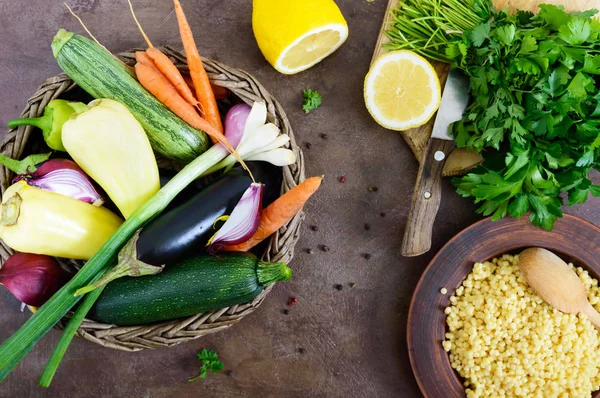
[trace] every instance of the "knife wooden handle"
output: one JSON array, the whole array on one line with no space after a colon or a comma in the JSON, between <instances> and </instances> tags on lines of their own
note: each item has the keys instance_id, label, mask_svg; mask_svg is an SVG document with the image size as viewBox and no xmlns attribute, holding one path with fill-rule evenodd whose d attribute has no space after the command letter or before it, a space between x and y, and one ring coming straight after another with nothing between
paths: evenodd
<instances>
[{"instance_id":1,"label":"knife wooden handle","mask_svg":"<svg viewBox=\"0 0 600 398\"><path fill-rule=\"evenodd\" d=\"M402 255L407 257L420 256L431 249L433 225L441 202L442 172L445 161L455 147L454 141L432 138L425 153L419 169L411 206L403 241L402 250Z\"/></svg>"}]
</instances>

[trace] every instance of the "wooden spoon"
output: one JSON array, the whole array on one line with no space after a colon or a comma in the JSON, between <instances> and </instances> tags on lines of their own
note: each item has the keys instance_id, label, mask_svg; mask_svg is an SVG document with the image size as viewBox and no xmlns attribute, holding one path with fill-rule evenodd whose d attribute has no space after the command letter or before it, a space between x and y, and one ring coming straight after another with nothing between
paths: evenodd
<instances>
[{"instance_id":1,"label":"wooden spoon","mask_svg":"<svg viewBox=\"0 0 600 398\"><path fill-rule=\"evenodd\" d=\"M600 313L590 304L583 284L576 273L559 257L546 249L538 248L530 248L522 252L519 256L519 267L531 288L546 302L564 313L575 314L584 313L596 329L600 331Z\"/></svg>"}]
</instances>

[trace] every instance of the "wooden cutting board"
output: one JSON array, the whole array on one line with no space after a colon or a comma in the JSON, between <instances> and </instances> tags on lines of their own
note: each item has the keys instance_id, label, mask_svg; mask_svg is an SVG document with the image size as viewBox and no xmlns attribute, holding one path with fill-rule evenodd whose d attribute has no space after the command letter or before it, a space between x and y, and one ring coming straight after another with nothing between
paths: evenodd
<instances>
[{"instance_id":1,"label":"wooden cutting board","mask_svg":"<svg viewBox=\"0 0 600 398\"><path fill-rule=\"evenodd\" d=\"M516 9L526 10L537 13L538 8L538 4L550 4L563 5L566 11L581 11L595 8L600 10L600 0L493 0L497 9L501 9L508 6L512 11ZM420 127L402 132L400 132L419 162L421 161L432 130L435 118L435 114L428 123ZM477 164L482 160L480 156L469 152L463 149L456 149L452 155L448 159L444 168L444 176L460 175ZM389 22L393 21L391 10L398 8L401 0L389 0L384 20L378 39L371 63L381 55L387 52L382 46L390 41L385 34L385 29L389 26ZM433 64L438 74L442 87L445 83L448 71L448 65L434 62Z\"/></svg>"}]
</instances>

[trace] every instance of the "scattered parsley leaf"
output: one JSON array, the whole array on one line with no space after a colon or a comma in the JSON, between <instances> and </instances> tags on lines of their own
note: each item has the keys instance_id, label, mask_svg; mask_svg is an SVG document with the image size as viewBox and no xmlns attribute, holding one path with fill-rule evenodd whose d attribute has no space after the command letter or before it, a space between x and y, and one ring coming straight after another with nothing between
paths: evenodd
<instances>
[{"instance_id":1,"label":"scattered parsley leaf","mask_svg":"<svg viewBox=\"0 0 600 398\"><path fill-rule=\"evenodd\" d=\"M489 36L491 26L489 21L478 25L472 30L471 35L471 39L475 47L480 47Z\"/></svg>"},{"instance_id":2,"label":"scattered parsley leaf","mask_svg":"<svg viewBox=\"0 0 600 398\"><path fill-rule=\"evenodd\" d=\"M199 375L189 380L190 383L199 379L205 379L207 376L209 370L214 374L223 369L224 365L219 359L218 355L214 350L209 350L205 348L197 355L200 360L202 364Z\"/></svg>"},{"instance_id":3,"label":"scattered parsley leaf","mask_svg":"<svg viewBox=\"0 0 600 398\"><path fill-rule=\"evenodd\" d=\"M516 32L516 26L512 24L508 25L502 26L498 28L497 27L496 34L501 43L505 45L509 45L514 41Z\"/></svg>"},{"instance_id":4,"label":"scattered parsley leaf","mask_svg":"<svg viewBox=\"0 0 600 398\"><path fill-rule=\"evenodd\" d=\"M322 96L318 91L310 89L305 89L307 90L303 90L303 105L302 109L303 109L305 113L309 113L310 111L315 109L319 107L322 103Z\"/></svg>"},{"instance_id":5,"label":"scattered parsley leaf","mask_svg":"<svg viewBox=\"0 0 600 398\"><path fill-rule=\"evenodd\" d=\"M596 197L600 197L600 185L591 185L589 188L590 193L594 196Z\"/></svg>"},{"instance_id":6,"label":"scattered parsley leaf","mask_svg":"<svg viewBox=\"0 0 600 398\"><path fill-rule=\"evenodd\" d=\"M562 26L568 23L571 18L569 14L565 12L563 6L555 6L547 4L539 4L540 11L538 16L551 26L554 29L558 29Z\"/></svg>"}]
</instances>

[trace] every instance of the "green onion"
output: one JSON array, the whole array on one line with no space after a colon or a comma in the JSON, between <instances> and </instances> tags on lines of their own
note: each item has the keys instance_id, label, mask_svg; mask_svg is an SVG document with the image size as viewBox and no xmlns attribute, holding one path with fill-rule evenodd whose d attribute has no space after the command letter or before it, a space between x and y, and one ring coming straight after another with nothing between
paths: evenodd
<instances>
[{"instance_id":1,"label":"green onion","mask_svg":"<svg viewBox=\"0 0 600 398\"><path fill-rule=\"evenodd\" d=\"M50 357L39 381L39 385L43 387L49 387L59 365L70 344L71 341L83 320L88 312L104 290L105 286L104 286L86 295L82 303L77 309L75 313L65 328L58 343L52 353Z\"/></svg>"},{"instance_id":2,"label":"green onion","mask_svg":"<svg viewBox=\"0 0 600 398\"><path fill-rule=\"evenodd\" d=\"M161 212L175 197L182 190L203 173L228 155L228 151L219 145L215 145L184 168L168 183L128 219L121 226L96 254L91 258L71 280L48 301L16 332L0 346L0 381L4 380L14 368L46 333L82 298L73 296L76 290L97 280L110 268L119 250L141 226L151 218ZM68 326L69 330L66 337L61 340L60 350L66 349L61 346L69 342L72 336L71 332L82 320L72 319ZM58 366L58 362L50 364L44 373L51 376ZM58 353L52 357L60 359L62 355Z\"/></svg>"},{"instance_id":3,"label":"green onion","mask_svg":"<svg viewBox=\"0 0 600 398\"><path fill-rule=\"evenodd\" d=\"M427 58L445 63L449 63L446 53L447 44L452 41L454 35L460 35L465 31L473 29L475 26L488 20L491 15L492 5L491 0L404 0L398 9L393 10L393 20L385 33L391 42L383 46L387 49L392 50L408 49L416 52Z\"/></svg>"}]
</instances>

